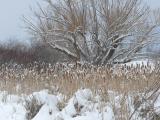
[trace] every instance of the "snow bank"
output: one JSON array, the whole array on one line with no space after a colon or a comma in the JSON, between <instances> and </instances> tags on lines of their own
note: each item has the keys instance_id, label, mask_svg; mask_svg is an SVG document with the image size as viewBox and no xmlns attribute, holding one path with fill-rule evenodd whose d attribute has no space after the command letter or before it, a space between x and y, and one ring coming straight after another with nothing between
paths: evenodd
<instances>
[{"instance_id":1,"label":"snow bank","mask_svg":"<svg viewBox=\"0 0 160 120\"><path fill-rule=\"evenodd\" d=\"M50 109L50 105L46 104L42 107L38 114L32 119L34 120L70 120L94 120L92 119L101 120L102 118L105 120L114 120L114 115L112 110L113 109L106 105L103 109L105 109L104 110L100 112L96 107L100 103L97 103L94 99L92 95L92 92L88 89L83 89L85 90L80 90L75 93L71 99L70 98L68 102L66 105L63 109L58 111L59 110L55 109L57 105L57 102L53 102L55 103L51 105L53 106Z\"/></svg>"},{"instance_id":2,"label":"snow bank","mask_svg":"<svg viewBox=\"0 0 160 120\"><path fill-rule=\"evenodd\" d=\"M22 95L21 97L14 95L10 95L6 92L1 92L0 95L0 112L1 120L27 120L27 114L26 105L26 101L28 101L32 102L33 98L36 99L39 104L42 104L42 106L38 112L32 119L33 120L91 120L95 119L97 120L101 120L102 118L106 120L114 120L114 115L111 107L106 104L106 106L104 106L102 112L97 109L99 103L94 100L92 93L89 89L83 89L85 90L80 90L75 93L68 101L68 103L63 103L65 104L64 108L60 109L58 105L59 104L61 104L63 98L60 94L58 95L53 95L49 94L47 90L42 91L40 92L36 92L28 96Z\"/></svg>"},{"instance_id":3,"label":"snow bank","mask_svg":"<svg viewBox=\"0 0 160 120\"><path fill-rule=\"evenodd\" d=\"M80 90L79 90L72 96L67 100L64 100L65 97L62 94L52 95L46 90L44 90L40 92L36 92L28 96L24 95L20 96L12 95L10 95L6 92L0 92L0 116L1 116L0 120L28 120L27 116L29 112L34 112L34 108L26 109L27 108L29 108L26 103L26 101L33 102L33 99L36 99L37 103L37 104L41 104L41 106L38 110L34 116L32 116L31 120L103 120L113 120L117 119L116 115L114 114L120 114L117 112L121 112L122 103L125 99L125 103L130 111L128 111L128 115L134 112L133 96L129 95L124 98L124 96L114 92L110 91L108 91L108 102L103 100L102 99L99 95L93 95L92 91L88 89L82 89ZM160 96L155 103L154 105L155 109L160 107ZM136 116L140 113L136 113L133 117L133 119L142 120L142 118ZM157 111L155 112L160 112L160 109L156 109ZM35 104L35 103L33 105L37 106Z\"/></svg>"}]
</instances>

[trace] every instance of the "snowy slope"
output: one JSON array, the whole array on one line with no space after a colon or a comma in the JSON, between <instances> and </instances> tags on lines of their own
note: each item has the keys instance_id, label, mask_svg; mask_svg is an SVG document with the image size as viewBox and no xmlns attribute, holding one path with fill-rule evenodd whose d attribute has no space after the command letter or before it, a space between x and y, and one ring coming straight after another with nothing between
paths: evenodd
<instances>
[{"instance_id":1,"label":"snowy slope","mask_svg":"<svg viewBox=\"0 0 160 120\"><path fill-rule=\"evenodd\" d=\"M49 94L47 90L44 90L40 92L36 92L28 96L24 95L20 96L21 97L14 95L9 95L5 92L1 92L0 95L0 116L1 116L0 120L30 120L28 119L35 120L115 120L116 118L115 112L117 115L119 110L122 104L121 101L125 98L121 95L119 95L114 92L109 91L108 94L109 97L108 102L101 99L101 97L97 95L96 96L88 89L84 89L82 90L78 90L69 100L65 101L64 100L65 96L61 94L53 95ZM126 104L127 104L129 109L128 114L132 113L134 111L134 107L132 103L132 98L131 96L127 96L126 100ZM159 108L160 106L160 96L155 103L154 107ZM133 120L144 120L140 117L137 117L139 113L137 113L133 116ZM33 107L37 105L38 104L42 106L37 110ZM32 115L33 118L28 118L28 115ZM29 102L34 106L30 106L30 104L26 104ZM156 112L160 112L158 108ZM33 115L35 111L37 111L35 115ZM36 100L36 102L34 101L32 100Z\"/></svg>"},{"instance_id":2,"label":"snowy slope","mask_svg":"<svg viewBox=\"0 0 160 120\"><path fill-rule=\"evenodd\" d=\"M99 105L98 101L93 101L92 94L91 90L85 89L87 90L80 90L76 92L74 96L69 99L68 103L65 103L65 107L60 110L60 107L57 105L62 102L63 96L60 94L55 96L55 95L48 94L48 91L46 90L39 92L33 93L32 95L26 96L24 95L20 97L13 95L9 95L5 92L1 92L0 97L0 116L1 116L0 120L27 120L27 112L26 107L27 107L25 102L28 101L32 102L32 98L36 99L39 104L42 104L42 106L38 112L34 117L32 120L94 120L92 119L101 120L103 116L104 120L114 120L114 115L111 107L106 104L101 112L95 107L98 107Z\"/></svg>"}]
</instances>

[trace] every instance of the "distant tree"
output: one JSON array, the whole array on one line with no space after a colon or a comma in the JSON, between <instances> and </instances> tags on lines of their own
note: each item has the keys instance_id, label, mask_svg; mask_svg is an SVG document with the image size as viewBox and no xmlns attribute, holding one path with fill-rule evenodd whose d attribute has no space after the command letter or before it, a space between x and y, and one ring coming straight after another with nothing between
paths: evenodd
<instances>
[{"instance_id":1,"label":"distant tree","mask_svg":"<svg viewBox=\"0 0 160 120\"><path fill-rule=\"evenodd\" d=\"M5 63L9 63L13 64L14 63L26 65L30 63L34 63L35 62L44 63L42 62L54 64L58 62L64 62L65 59L61 59L65 57L67 59L65 60L70 60L63 54L58 51L54 50L49 46L45 44L39 43L41 42L35 43L36 42L30 44L25 41L26 42L13 38L6 40L5 42L0 44L0 65ZM60 57L57 57L58 56Z\"/></svg>"},{"instance_id":2,"label":"distant tree","mask_svg":"<svg viewBox=\"0 0 160 120\"><path fill-rule=\"evenodd\" d=\"M152 42L154 36L152 31L158 26L150 21L150 10L148 6L143 5L142 0L59 0L55 2L51 0L46 0L47 4L47 8L39 6L39 12L35 12L36 23L33 22L26 18L25 19L26 24L27 22L27 27L34 39L42 41L47 44L51 46L52 48L62 52L77 62L77 61L84 62L88 62L97 65L104 65L108 63L125 63L142 56L139 52L146 46Z\"/></svg>"}]
</instances>

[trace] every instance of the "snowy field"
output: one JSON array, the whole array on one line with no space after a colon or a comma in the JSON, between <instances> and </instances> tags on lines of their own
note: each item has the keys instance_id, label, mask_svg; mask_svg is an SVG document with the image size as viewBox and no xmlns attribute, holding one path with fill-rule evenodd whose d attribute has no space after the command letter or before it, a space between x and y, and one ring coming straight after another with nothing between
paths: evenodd
<instances>
[{"instance_id":1,"label":"snowy field","mask_svg":"<svg viewBox=\"0 0 160 120\"><path fill-rule=\"evenodd\" d=\"M65 103L63 103L64 101L63 100L65 96L61 95L62 94L54 95L48 94L47 90L41 91L42 92L33 93L32 95L26 96L25 95L20 97L18 96L13 95L9 95L5 92L0 93L0 112L1 120L26 120L30 119L35 120L93 120L93 119L97 120L101 120L102 118L106 120L112 120L114 119L114 115L111 106L108 104L102 104L105 106L101 106L100 100L97 96L97 98L93 98L92 92L90 90L86 89L87 90L80 90L72 97ZM36 109L38 109L33 107L41 106L40 107L37 111ZM35 110L37 112L34 114ZM32 107L31 109L31 105L33 105ZM64 106L61 105L64 104Z\"/></svg>"},{"instance_id":2,"label":"snowy field","mask_svg":"<svg viewBox=\"0 0 160 120\"><path fill-rule=\"evenodd\" d=\"M158 7L158 0L128 0L115 0L91 0L90 2L82 0L77 1L65 0L64 1L56 0L1 0L0 9L1 18L0 21L0 46L1 52L0 56L1 60L0 71L0 120L160 120L160 63L146 59L147 56L156 56L156 53L151 53L159 42L155 42L159 37L160 10L152 9ZM55 63L57 61L71 61L75 63ZM53 65L48 63L49 61L56 64ZM123 63L129 60L133 62ZM47 63L40 63L45 60ZM86 61L90 63L80 63ZM52 49L56 49L55 53ZM136 61L132 61L133 57ZM40 61L34 63L32 61ZM153 41L153 47L151 41ZM118 64L112 64L117 62ZM110 62L111 64L106 64Z\"/></svg>"},{"instance_id":3,"label":"snowy field","mask_svg":"<svg viewBox=\"0 0 160 120\"><path fill-rule=\"evenodd\" d=\"M48 90L44 90L40 92L36 92L32 94L27 96L25 95L18 96L14 95L8 95L7 92L1 92L0 95L0 112L1 120L117 120L122 119L128 117L128 119L135 120L143 120L143 117L142 108L148 105L151 105L152 101L146 101L146 103L142 103L136 111L135 110L135 104L133 99L133 95L129 95L125 98L125 100L123 95L119 95L113 92L109 91L107 100L103 100L99 95L94 95L91 90L87 89L82 89L84 90L79 90L72 96L67 100L65 100L65 96L59 93L60 94L55 95L49 94ZM160 112L160 97L158 97L154 103L152 107L156 108L154 112L158 115ZM121 113L121 107L124 105L122 104L126 104L126 109L128 113L126 113L126 115ZM146 115L144 119L145 120L146 120Z\"/></svg>"}]
</instances>

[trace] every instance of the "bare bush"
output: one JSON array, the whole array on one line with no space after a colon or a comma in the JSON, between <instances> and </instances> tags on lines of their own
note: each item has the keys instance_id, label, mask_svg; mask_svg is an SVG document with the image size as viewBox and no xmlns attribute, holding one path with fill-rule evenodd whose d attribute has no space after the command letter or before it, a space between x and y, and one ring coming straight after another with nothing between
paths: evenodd
<instances>
[{"instance_id":1,"label":"bare bush","mask_svg":"<svg viewBox=\"0 0 160 120\"><path fill-rule=\"evenodd\" d=\"M25 18L25 22L27 23L27 27L30 32L36 40L40 40L47 44L49 44L52 48L64 53L65 54L75 61L86 62L92 63L98 65L104 65L108 63L124 63L132 60L138 57L147 57L140 53L143 49L147 45L152 42L154 36L153 31L157 26L157 24L153 22L150 22L150 18L148 17L150 10L148 7L144 6L141 0L97 0L61 0L54 2L51 0L46 0L47 4L48 4L47 8L42 8L39 4L40 12L35 12L35 16L37 19L36 23L33 22Z\"/></svg>"},{"instance_id":2,"label":"bare bush","mask_svg":"<svg viewBox=\"0 0 160 120\"><path fill-rule=\"evenodd\" d=\"M44 104L40 103L33 95L33 98L30 98L32 99L27 101L26 99L25 104L25 108L27 111L27 112L26 116L27 120L32 120L37 114L43 105Z\"/></svg>"}]
</instances>

